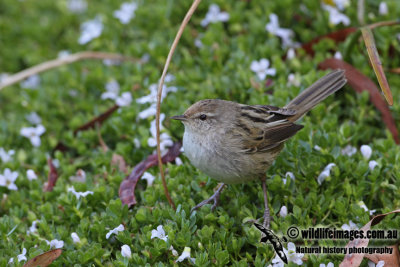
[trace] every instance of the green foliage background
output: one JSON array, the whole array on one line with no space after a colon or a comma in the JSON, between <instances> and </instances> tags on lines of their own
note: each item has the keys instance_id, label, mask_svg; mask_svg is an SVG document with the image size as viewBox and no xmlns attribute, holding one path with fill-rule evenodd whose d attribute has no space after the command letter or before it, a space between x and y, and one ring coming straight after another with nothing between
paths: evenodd
<instances>
[{"instance_id":1,"label":"green foliage background","mask_svg":"<svg viewBox=\"0 0 400 267\"><path fill-rule=\"evenodd\" d=\"M0 186L0 265L4 266L25 247L29 259L50 249L44 240L60 239L65 241L63 253L53 266L119 266L136 265L161 266L178 264L168 248L172 245L180 253L189 246L198 266L210 265L263 266L270 263L274 255L271 245L259 244L260 234L248 221L263 216L263 197L260 183L230 186L222 195L221 204L214 213L208 205L190 216L190 210L195 204L210 196L217 183L193 167L183 155L184 165L168 164L167 183L173 199L178 206L177 211L172 210L167 203L159 176L150 188L141 180L136 191L138 203L132 210L122 206L118 196L119 186L125 175L110 164L113 152L121 154L132 167L154 151L148 145L150 120L139 120L136 115L146 107L135 103L117 112L101 126L101 134L110 151L105 153L100 149L96 129L73 135L73 130L108 109L113 103L99 99L106 83L114 78L120 83L122 91L131 91L134 99L148 94L148 86L158 80L171 43L191 1L139 1L135 18L127 25L122 25L111 13L120 7L121 1L88 1L88 10L80 14L72 14L66 7L66 1L1 0L0 5L0 72L14 73L53 58L62 50L73 52L88 50L113 52L139 58L146 54L150 55L148 63L123 63L117 66L106 66L100 61L90 60L61 67L41 74L41 86L36 90L22 89L19 84L0 90L0 147L16 150L15 160L1 165L0 172L7 168L20 172L17 181L18 191L10 191ZM162 104L162 112L169 116L180 114L193 103L203 98L219 98L250 104L267 104L282 106L326 72L317 70L317 64L332 55L332 50L341 51L347 61L376 82L363 42L357 39L354 45L348 40L336 46L333 41L325 40L315 46L316 53L313 59L300 50L294 60L282 60L287 51L282 49L280 39L266 32L265 27L271 13L278 14L281 27L294 29L296 42L303 43L343 27L330 25L327 12L322 11L320 3L313 0L247 1L202 1L184 33L169 70L174 76L178 92L169 94ZM305 128L291 139L268 173L268 188L273 217L272 231L283 235L288 227L294 225L301 227L321 226L337 228L351 220L361 227L371 218L357 203L363 200L369 209L377 209L377 215L400 207L400 151L366 93L357 94L348 86L313 110L301 121ZM373 31L385 69L399 68L399 27L383 27ZM59 178L53 192L42 192L48 173L46 159L59 140L74 149L67 153L55 152L54 157L60 161ZM33 110L40 115L46 130L40 147L34 148L27 139L19 134L20 129L29 125L24 117ZM250 68L251 61L267 57L277 72L272 85L266 88L264 82L258 82ZM101 36L84 45L79 45L80 25L99 14L105 26ZM378 1L366 1L366 23L395 19L400 12L400 2L387 0L389 15L378 15ZM230 14L229 22L212 24L205 28L199 26L211 3L216 3ZM373 150L372 158L380 164L372 172L359 151L351 157L341 155L340 150L349 144L358 148L363 144L369 144ZM390 108L397 125L399 118L400 75L386 72L396 103ZM343 259L343 255L306 255L304 265L313 266L331 261L337 264ZM164 125L177 141L183 136L183 126L166 120ZM400 229L400 216L392 216L383 221L378 228ZM330 161L336 164L329 178L319 185L316 178ZM86 170L87 183L71 183L68 178L76 173L77 168ZM169 240L150 239L152 229L164 225ZM78 200L66 189L72 184L77 191L92 190L94 194ZM301 88L286 85L288 73L297 73L301 79ZM357 26L356 0L344 11L351 19L353 26ZM122 222L127 230L107 240L105 234ZM120 251L123 244L129 245L134 256L129 260L122 257ZM24 175L29 167L39 174L39 180L29 182ZM34 220L39 220L37 234L27 236L26 232ZM77 232L83 242L74 245L70 236L71 232ZM289 170L297 178L284 184L282 179ZM289 215L283 218L278 215L282 204L288 207ZM193 42L201 33L203 46L199 50ZM320 241L320 245L345 245L339 242ZM134 148L134 137L140 140L142 148ZM69 90L76 90L77 96L70 96ZM321 146L321 152L313 149L315 145ZM158 168L149 171L157 176Z\"/></svg>"}]
</instances>

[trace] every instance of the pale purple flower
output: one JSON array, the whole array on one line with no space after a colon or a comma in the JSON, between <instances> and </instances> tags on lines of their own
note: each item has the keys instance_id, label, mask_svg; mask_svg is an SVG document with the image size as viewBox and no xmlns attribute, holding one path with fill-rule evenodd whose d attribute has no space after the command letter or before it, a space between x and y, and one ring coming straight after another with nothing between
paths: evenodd
<instances>
[{"instance_id":1,"label":"pale purple flower","mask_svg":"<svg viewBox=\"0 0 400 267\"><path fill-rule=\"evenodd\" d=\"M110 239L108 238L113 234L118 234L118 232L121 232L125 230L124 226L121 223L119 226L109 231L106 235L106 239Z\"/></svg>"},{"instance_id":2,"label":"pale purple flower","mask_svg":"<svg viewBox=\"0 0 400 267\"><path fill-rule=\"evenodd\" d=\"M357 152L357 148L354 147L350 145L348 145L343 149L341 150L341 154L344 155L349 156L349 157L353 155Z\"/></svg>"},{"instance_id":3,"label":"pale purple flower","mask_svg":"<svg viewBox=\"0 0 400 267\"><path fill-rule=\"evenodd\" d=\"M37 89L40 85L40 77L37 75L33 75L27 78L27 79L20 83L21 87L27 89Z\"/></svg>"},{"instance_id":4,"label":"pale purple flower","mask_svg":"<svg viewBox=\"0 0 400 267\"><path fill-rule=\"evenodd\" d=\"M140 148L141 147L141 143L139 139L138 138L134 138L133 141L135 148Z\"/></svg>"},{"instance_id":5,"label":"pale purple flower","mask_svg":"<svg viewBox=\"0 0 400 267\"><path fill-rule=\"evenodd\" d=\"M15 153L15 152L16 151L12 150L7 151L3 149L5 148L0 147L0 157L3 163L7 163L7 162L11 161L12 157Z\"/></svg>"},{"instance_id":6,"label":"pale purple flower","mask_svg":"<svg viewBox=\"0 0 400 267\"><path fill-rule=\"evenodd\" d=\"M336 166L337 165L333 163L329 163L324 169L318 177L317 180L320 185L321 185L324 180L328 177L330 176L330 171L332 167Z\"/></svg>"},{"instance_id":7,"label":"pale purple flower","mask_svg":"<svg viewBox=\"0 0 400 267\"><path fill-rule=\"evenodd\" d=\"M80 36L78 41L81 45L85 44L89 42L93 39L99 37L101 34L103 29L103 25L102 20L100 16L96 16L95 19L84 22L81 26L81 36Z\"/></svg>"},{"instance_id":8,"label":"pale purple flower","mask_svg":"<svg viewBox=\"0 0 400 267\"><path fill-rule=\"evenodd\" d=\"M289 60L294 59L296 55L294 48L293 49L292 47L288 49L286 58Z\"/></svg>"},{"instance_id":9,"label":"pale purple flower","mask_svg":"<svg viewBox=\"0 0 400 267\"><path fill-rule=\"evenodd\" d=\"M61 50L60 52L59 50L57 57L60 59L62 59L67 57L71 54L70 51L66 50Z\"/></svg>"},{"instance_id":10,"label":"pale purple flower","mask_svg":"<svg viewBox=\"0 0 400 267\"><path fill-rule=\"evenodd\" d=\"M357 230L359 229L357 225L350 220L349 223L350 224L343 224L341 228L344 230Z\"/></svg>"},{"instance_id":11,"label":"pale purple flower","mask_svg":"<svg viewBox=\"0 0 400 267\"><path fill-rule=\"evenodd\" d=\"M287 216L288 212L287 208L286 206L282 206L279 213L282 218L285 218Z\"/></svg>"},{"instance_id":12,"label":"pale purple flower","mask_svg":"<svg viewBox=\"0 0 400 267\"><path fill-rule=\"evenodd\" d=\"M32 169L28 169L26 173L27 177L29 181L35 180L37 179L37 175L35 173Z\"/></svg>"},{"instance_id":13,"label":"pale purple flower","mask_svg":"<svg viewBox=\"0 0 400 267\"><path fill-rule=\"evenodd\" d=\"M330 261L327 265L323 264L319 264L321 265L318 267L334 267L334 264L331 262Z\"/></svg>"},{"instance_id":14,"label":"pale purple flower","mask_svg":"<svg viewBox=\"0 0 400 267\"><path fill-rule=\"evenodd\" d=\"M80 243L81 242L79 237L77 233L76 232L72 232L74 233L71 233L71 237L73 241L73 243Z\"/></svg>"},{"instance_id":15,"label":"pale purple flower","mask_svg":"<svg viewBox=\"0 0 400 267\"><path fill-rule=\"evenodd\" d=\"M131 256L131 250L129 246L127 245L123 245L121 248L121 255L126 258L131 258L132 254Z\"/></svg>"},{"instance_id":16,"label":"pale purple flower","mask_svg":"<svg viewBox=\"0 0 400 267\"><path fill-rule=\"evenodd\" d=\"M350 0L334 0L334 2L337 8L342 11L343 10L350 5Z\"/></svg>"},{"instance_id":17,"label":"pale purple flower","mask_svg":"<svg viewBox=\"0 0 400 267\"><path fill-rule=\"evenodd\" d=\"M33 220L31 227L30 225L28 232L27 230L27 235L29 235L37 232L37 223L41 222L39 220L35 220L34 222Z\"/></svg>"},{"instance_id":18,"label":"pale purple flower","mask_svg":"<svg viewBox=\"0 0 400 267\"><path fill-rule=\"evenodd\" d=\"M213 23L221 22L225 22L229 20L229 13L220 11L220 7L216 4L211 4L205 18L200 22L201 26L206 27L208 24Z\"/></svg>"},{"instance_id":19,"label":"pale purple flower","mask_svg":"<svg viewBox=\"0 0 400 267\"><path fill-rule=\"evenodd\" d=\"M175 158L175 164L178 166L182 165L183 163L180 157L176 157L178 158Z\"/></svg>"},{"instance_id":20,"label":"pale purple flower","mask_svg":"<svg viewBox=\"0 0 400 267\"><path fill-rule=\"evenodd\" d=\"M91 191L80 192L76 192L74 186L67 188L67 191L73 193L78 200L82 197L85 197L90 194L92 195L95 193Z\"/></svg>"},{"instance_id":21,"label":"pale purple flower","mask_svg":"<svg viewBox=\"0 0 400 267\"><path fill-rule=\"evenodd\" d=\"M334 58L337 59L342 60L343 59L342 55L340 51L336 51L334 55Z\"/></svg>"},{"instance_id":22,"label":"pale purple flower","mask_svg":"<svg viewBox=\"0 0 400 267\"><path fill-rule=\"evenodd\" d=\"M190 257L191 249L190 247L185 247L184 250L180 256L178 257L177 262L181 262L186 259L187 259L193 263L195 263L195 258Z\"/></svg>"},{"instance_id":23,"label":"pale purple flower","mask_svg":"<svg viewBox=\"0 0 400 267\"><path fill-rule=\"evenodd\" d=\"M155 103L153 104L149 107L148 108L143 110L140 113L139 111L138 117L141 119L145 119L156 115L156 105Z\"/></svg>"},{"instance_id":24,"label":"pale purple flower","mask_svg":"<svg viewBox=\"0 0 400 267\"><path fill-rule=\"evenodd\" d=\"M6 187L10 190L18 190L17 185L16 187L15 182L19 174L15 171L12 171L8 168L6 168L3 172L3 174L0 174L0 186Z\"/></svg>"},{"instance_id":25,"label":"pale purple flower","mask_svg":"<svg viewBox=\"0 0 400 267\"><path fill-rule=\"evenodd\" d=\"M281 28L279 24L278 17L276 14L273 13L269 15L270 21L266 26L266 30L270 33L281 38L283 47L293 46L294 44L292 40L290 39L293 37L294 33L291 29Z\"/></svg>"},{"instance_id":26,"label":"pale purple flower","mask_svg":"<svg viewBox=\"0 0 400 267\"><path fill-rule=\"evenodd\" d=\"M130 92L125 92L120 95L122 96L117 97L116 100L115 99L117 105L121 107L125 106L129 106L131 104L132 100L132 96Z\"/></svg>"},{"instance_id":27,"label":"pale purple flower","mask_svg":"<svg viewBox=\"0 0 400 267\"><path fill-rule=\"evenodd\" d=\"M137 4L134 2L129 2L131 3L125 2L127 3L122 3L119 10L114 11L113 15L114 15L115 18L119 19L122 24L128 24L133 17L135 16L135 12L137 8Z\"/></svg>"},{"instance_id":28,"label":"pale purple flower","mask_svg":"<svg viewBox=\"0 0 400 267\"><path fill-rule=\"evenodd\" d=\"M327 11L328 11L329 15L329 19L331 24L336 25L342 23L346 26L348 26L350 23L350 19L345 15L339 12L339 10L329 5L322 4L322 8Z\"/></svg>"},{"instance_id":29,"label":"pale purple flower","mask_svg":"<svg viewBox=\"0 0 400 267\"><path fill-rule=\"evenodd\" d=\"M86 11L87 7L87 2L84 0L68 0L67 5L68 9L73 13L81 13L85 11Z\"/></svg>"},{"instance_id":30,"label":"pale purple flower","mask_svg":"<svg viewBox=\"0 0 400 267\"><path fill-rule=\"evenodd\" d=\"M46 130L44 126L40 124L35 127L25 127L20 130L20 134L25 137L29 139L32 145L36 147L40 146L41 142L40 137Z\"/></svg>"},{"instance_id":31,"label":"pale purple flower","mask_svg":"<svg viewBox=\"0 0 400 267\"><path fill-rule=\"evenodd\" d=\"M370 160L368 166L369 164L369 168L372 172L375 168L375 167L379 165L375 160Z\"/></svg>"},{"instance_id":32,"label":"pale purple flower","mask_svg":"<svg viewBox=\"0 0 400 267\"><path fill-rule=\"evenodd\" d=\"M304 256L304 254L300 253L296 253L296 248L294 243L290 242L289 242L287 246L288 248L283 247L283 250L286 256L287 256L288 262L292 262L298 265L302 265L303 263L302 259ZM283 262L279 256L277 254L276 256L272 261L272 265L269 266L276 267L283 267L285 266Z\"/></svg>"},{"instance_id":33,"label":"pale purple flower","mask_svg":"<svg viewBox=\"0 0 400 267\"><path fill-rule=\"evenodd\" d=\"M255 61L252 61L250 68L257 76L260 80L264 80L265 79L267 75L274 76L276 73L276 69L272 68L269 68L270 64L269 60L264 58L263 58L258 61L254 60Z\"/></svg>"},{"instance_id":34,"label":"pale purple flower","mask_svg":"<svg viewBox=\"0 0 400 267\"><path fill-rule=\"evenodd\" d=\"M292 86L299 87L301 85L300 80L298 76L292 73L291 72L288 76L288 80L287 84L288 86Z\"/></svg>"},{"instance_id":35,"label":"pale purple flower","mask_svg":"<svg viewBox=\"0 0 400 267\"><path fill-rule=\"evenodd\" d=\"M52 239L49 243L50 247L50 249L58 249L63 248L64 244L64 241L55 239L53 241Z\"/></svg>"},{"instance_id":36,"label":"pale purple flower","mask_svg":"<svg viewBox=\"0 0 400 267\"><path fill-rule=\"evenodd\" d=\"M18 255L17 254L18 262L24 261L28 261L27 260L26 254L27 252L26 248L23 248L22 253Z\"/></svg>"},{"instance_id":37,"label":"pale purple flower","mask_svg":"<svg viewBox=\"0 0 400 267\"><path fill-rule=\"evenodd\" d=\"M388 13L388 8L386 2L380 2L379 7L379 14L382 15L387 15Z\"/></svg>"},{"instance_id":38,"label":"pale purple flower","mask_svg":"<svg viewBox=\"0 0 400 267\"><path fill-rule=\"evenodd\" d=\"M368 145L362 145L360 149L361 153L366 160L367 160L371 157L372 153L372 150L370 146Z\"/></svg>"},{"instance_id":39,"label":"pale purple flower","mask_svg":"<svg viewBox=\"0 0 400 267\"><path fill-rule=\"evenodd\" d=\"M373 263L375 262L369 261L368 262L368 267L381 267L385 266L385 263L382 259L380 262L379 260L377 264Z\"/></svg>"},{"instance_id":40,"label":"pale purple flower","mask_svg":"<svg viewBox=\"0 0 400 267\"><path fill-rule=\"evenodd\" d=\"M369 210L363 201L359 201L357 204L367 212L369 212L370 215L372 215L377 211L375 210Z\"/></svg>"},{"instance_id":41,"label":"pale purple flower","mask_svg":"<svg viewBox=\"0 0 400 267\"><path fill-rule=\"evenodd\" d=\"M168 239L168 235L166 235L162 225L160 225L156 228L158 229L153 229L151 233L151 239L156 238L158 238L164 240L166 243Z\"/></svg>"},{"instance_id":42,"label":"pale purple flower","mask_svg":"<svg viewBox=\"0 0 400 267\"><path fill-rule=\"evenodd\" d=\"M25 117L28 121L29 122L34 125L38 125L41 124L42 121L39 115L35 112L31 112L31 113L25 116Z\"/></svg>"},{"instance_id":43,"label":"pale purple flower","mask_svg":"<svg viewBox=\"0 0 400 267\"><path fill-rule=\"evenodd\" d=\"M177 251L176 251L172 245L171 245L169 249L171 251L173 256L177 257L179 255Z\"/></svg>"},{"instance_id":44,"label":"pale purple flower","mask_svg":"<svg viewBox=\"0 0 400 267\"><path fill-rule=\"evenodd\" d=\"M294 181L295 179L295 177L293 173L291 172L286 172L285 177L286 178L282 178L284 184L288 183L287 182L287 179L288 177L292 180Z\"/></svg>"},{"instance_id":45,"label":"pale purple flower","mask_svg":"<svg viewBox=\"0 0 400 267\"><path fill-rule=\"evenodd\" d=\"M115 100L118 97L120 88L119 84L116 80L112 80L106 84L105 89L106 87L106 92L102 93L101 98L102 99L111 99Z\"/></svg>"}]
</instances>

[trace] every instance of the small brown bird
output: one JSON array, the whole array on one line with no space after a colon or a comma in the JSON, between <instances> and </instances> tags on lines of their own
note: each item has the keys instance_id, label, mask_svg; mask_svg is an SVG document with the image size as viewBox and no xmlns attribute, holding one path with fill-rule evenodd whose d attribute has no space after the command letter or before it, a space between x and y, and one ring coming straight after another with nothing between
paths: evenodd
<instances>
[{"instance_id":1,"label":"small brown bird","mask_svg":"<svg viewBox=\"0 0 400 267\"><path fill-rule=\"evenodd\" d=\"M267 170L283 148L285 142L304 126L295 123L307 112L330 95L343 87L346 82L343 70L336 70L325 76L303 91L283 108L267 105L246 105L224 100L214 99L200 100L187 109L183 115L170 117L173 119L182 121L185 127L183 139L184 152L193 165L211 177L222 183L213 196L195 206L192 211L213 201L212 210L216 207L221 192L226 184L233 184L249 182L258 179L262 181L265 208L264 215L264 226L269 227L270 217L265 179Z\"/></svg>"}]
</instances>

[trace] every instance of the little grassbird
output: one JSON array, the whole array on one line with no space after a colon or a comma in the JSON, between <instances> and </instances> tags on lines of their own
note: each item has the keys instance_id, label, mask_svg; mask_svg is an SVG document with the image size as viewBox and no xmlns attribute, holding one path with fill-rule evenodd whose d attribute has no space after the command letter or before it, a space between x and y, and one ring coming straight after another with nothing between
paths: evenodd
<instances>
[{"instance_id":1,"label":"little grassbird","mask_svg":"<svg viewBox=\"0 0 400 267\"><path fill-rule=\"evenodd\" d=\"M294 123L300 119L303 115L329 96L344 86L346 82L343 70L336 70L325 76L303 91L283 108L267 105L248 105L217 99L209 99L198 101L186 110L184 114L170 118L182 121L185 127L183 139L184 152L193 165L211 177L222 183L212 197L200 203L192 209L192 211L213 201L212 210L216 207L221 192L226 184L233 184L249 182L257 179L261 180L264 193L264 226L269 227L270 217L265 179L267 170L283 148L285 142L304 126Z\"/></svg>"}]
</instances>

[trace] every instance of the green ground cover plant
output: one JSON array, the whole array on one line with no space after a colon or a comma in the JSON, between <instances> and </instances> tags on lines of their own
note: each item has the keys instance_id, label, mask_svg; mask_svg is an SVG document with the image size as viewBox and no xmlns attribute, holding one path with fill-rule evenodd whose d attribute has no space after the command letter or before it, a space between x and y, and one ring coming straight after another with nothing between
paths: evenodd
<instances>
[{"instance_id":1,"label":"green ground cover plant","mask_svg":"<svg viewBox=\"0 0 400 267\"><path fill-rule=\"evenodd\" d=\"M22 266L26 261L51 249L62 248L62 254L51 266L157 266L186 265L280 266L272 246L260 242L261 234L251 222L263 217L263 196L261 184L256 182L228 187L222 194L220 204L213 213L210 204L191 214L191 208L211 195L217 183L191 165L183 152L176 161L165 164L168 189L177 208L171 208L167 201L157 167L150 168L135 187L137 204L130 208L122 203L118 195L120 184L134 166L155 152L155 104L157 83L173 39L190 5L191 1L141 1L127 2L107 0L99 1L1 0L0 5L0 84L9 75L46 61L82 51L97 51L121 54L136 61L86 60L60 66L0 90L0 266ZM377 83L362 39L349 38L340 43L325 38L313 46L313 57L298 46L323 35L351 26L358 27L357 2L335 1L262 1L204 0L199 6L184 32L171 63L162 104L162 145L164 154L173 143L182 140L183 126L167 118L181 113L199 99L218 98L249 104L266 104L284 106L300 92L328 72L318 68L318 64L330 57L341 58ZM288 228L294 225L300 227L361 228L374 216L400 208L400 149L366 91L358 94L347 84L343 89L312 110L300 122L305 127L286 143L285 148L266 174L272 218L271 228L277 235L285 235ZM389 109L397 127L400 120L400 77L397 72L400 64L400 26L387 26L374 29L373 33L395 103ZM380 2L365 0L365 24L397 19L400 9L399 1L385 1L386 13ZM288 266L317 266L331 262L337 267L345 255L311 254L299 255L292 252ZM83 131L74 131L117 104L119 108L99 126ZM400 229L400 216L390 215L376 227L380 229ZM49 158L53 163L59 178L51 191L44 191L50 173ZM348 241L299 241L297 245L345 246ZM121 155L127 166L125 171L111 160L115 154ZM273 24L272 14L276 14L279 25ZM56 149L61 142L67 149ZM361 266L369 266L366 258Z\"/></svg>"}]
</instances>

